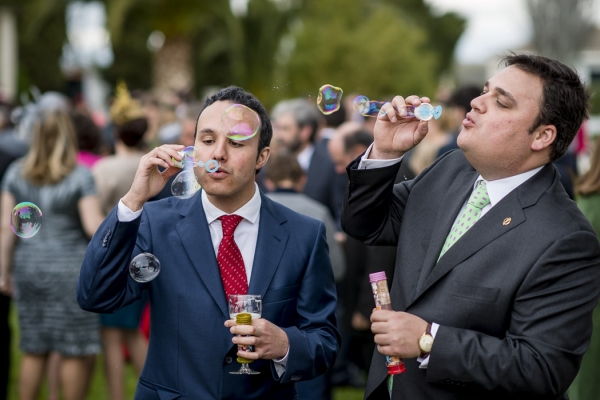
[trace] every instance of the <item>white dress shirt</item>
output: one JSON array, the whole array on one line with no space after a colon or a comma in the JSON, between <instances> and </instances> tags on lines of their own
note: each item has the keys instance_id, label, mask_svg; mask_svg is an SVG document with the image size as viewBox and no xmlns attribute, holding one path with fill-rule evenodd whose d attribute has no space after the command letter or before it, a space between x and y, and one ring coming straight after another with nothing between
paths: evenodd
<instances>
[{"instance_id":1,"label":"white dress shirt","mask_svg":"<svg viewBox=\"0 0 600 400\"><path fill-rule=\"evenodd\" d=\"M250 284L252 270L259 228L260 210L262 203L259 188L255 183L255 191L253 197L245 204L233 213L242 217L244 217L235 230L234 235L234 240L240 250L244 263L248 284ZM221 210L211 203L203 189L201 192L201 200L208 224L215 256L218 254L218 248L223 236L222 224L219 218L228 214ZM128 222L133 220L141 215L143 208L135 213L129 209L121 200L118 205L117 212L117 217L120 222ZM288 346L288 353L282 359L274 359L275 367L280 377L285 371L289 350Z\"/></svg>"},{"instance_id":2,"label":"white dress shirt","mask_svg":"<svg viewBox=\"0 0 600 400\"><path fill-rule=\"evenodd\" d=\"M297 156L297 160L301 167L305 173L308 172L313 155L315 150L314 145L310 144L308 144Z\"/></svg>"},{"instance_id":3,"label":"white dress shirt","mask_svg":"<svg viewBox=\"0 0 600 400\"><path fill-rule=\"evenodd\" d=\"M480 218L484 216L489 210L512 191L539 172L543 166L520 174L506 178L490 181L484 180L480 174L472 186L474 190L479 181L485 181L490 201L481 211ZM366 169L379 168L393 165L401 161L402 157L394 159L381 160L369 159L368 158L373 145L371 145L364 154L359 164L358 169ZM420 369L427 368L429 361L429 357L424 358L418 357L417 359L420 363ZM432 322L431 333L434 339L439 328L439 324ZM466 200L456 218L454 224L465 209L467 205L468 199Z\"/></svg>"}]
</instances>

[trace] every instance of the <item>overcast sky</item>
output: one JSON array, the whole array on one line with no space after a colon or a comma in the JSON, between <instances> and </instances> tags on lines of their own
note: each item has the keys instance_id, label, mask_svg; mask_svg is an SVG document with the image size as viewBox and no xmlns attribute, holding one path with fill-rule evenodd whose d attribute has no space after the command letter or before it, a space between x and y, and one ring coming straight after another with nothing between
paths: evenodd
<instances>
[{"instance_id":1,"label":"overcast sky","mask_svg":"<svg viewBox=\"0 0 600 400\"><path fill-rule=\"evenodd\" d=\"M531 33L531 23L525 5L525 0L426 0L437 11L442 12L454 11L467 19L467 27L457 45L455 56L459 63L483 63L491 56L504 54L507 50L513 50L528 43ZM600 0L596 0L595 19L600 26Z\"/></svg>"}]
</instances>

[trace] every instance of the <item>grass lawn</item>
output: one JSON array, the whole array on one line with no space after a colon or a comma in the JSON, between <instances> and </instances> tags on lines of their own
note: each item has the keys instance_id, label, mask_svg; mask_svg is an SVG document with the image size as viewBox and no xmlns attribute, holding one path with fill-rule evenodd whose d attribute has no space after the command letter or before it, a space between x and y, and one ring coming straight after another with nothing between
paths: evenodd
<instances>
[{"instance_id":1,"label":"grass lawn","mask_svg":"<svg viewBox=\"0 0 600 400\"><path fill-rule=\"evenodd\" d=\"M19 341L19 335L17 322L16 310L13 303L11 311L10 320L12 333L11 354L11 368L8 395L8 399L18 399L17 391L18 371L21 357L21 353L18 347ZM108 400L106 385L103 374L102 357L97 357L96 364L89 394L87 400ZM334 389L334 400L362 400L363 396L363 390L354 388L339 387ZM127 398L133 399L137 382L137 378L130 364L126 369L126 384ZM46 400L48 397L46 385L44 383L39 398L41 400Z\"/></svg>"}]
</instances>

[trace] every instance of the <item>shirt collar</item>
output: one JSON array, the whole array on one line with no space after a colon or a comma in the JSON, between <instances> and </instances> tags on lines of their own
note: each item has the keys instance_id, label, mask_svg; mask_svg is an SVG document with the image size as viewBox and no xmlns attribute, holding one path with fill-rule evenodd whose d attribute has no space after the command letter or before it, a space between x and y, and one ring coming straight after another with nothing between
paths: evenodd
<instances>
[{"instance_id":1,"label":"shirt collar","mask_svg":"<svg viewBox=\"0 0 600 400\"><path fill-rule=\"evenodd\" d=\"M255 182L255 191L253 197L245 204L233 213L242 217L246 220L253 224L257 221L259 214L262 200L261 199L260 192L257 184ZM210 224L219 218L224 215L228 215L227 213L221 210L211 203L203 189L201 195L202 204L207 220L208 224Z\"/></svg>"},{"instance_id":2,"label":"shirt collar","mask_svg":"<svg viewBox=\"0 0 600 400\"><path fill-rule=\"evenodd\" d=\"M490 181L485 181L480 174L474 184L474 188L480 180L486 182L486 187L490 200L490 206L494 206L507 195L519 186L539 172L544 167L542 166L532 170L513 176L501 179Z\"/></svg>"}]
</instances>

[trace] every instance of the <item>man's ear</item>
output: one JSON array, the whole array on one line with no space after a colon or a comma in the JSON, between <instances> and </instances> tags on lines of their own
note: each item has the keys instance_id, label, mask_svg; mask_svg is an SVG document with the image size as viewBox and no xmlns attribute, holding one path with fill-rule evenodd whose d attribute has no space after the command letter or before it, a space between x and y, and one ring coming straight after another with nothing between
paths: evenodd
<instances>
[{"instance_id":1,"label":"man's ear","mask_svg":"<svg viewBox=\"0 0 600 400\"><path fill-rule=\"evenodd\" d=\"M534 151L542 151L550 147L555 142L557 135L557 128L553 125L540 125L533 133L534 137L530 147Z\"/></svg>"},{"instance_id":2,"label":"man's ear","mask_svg":"<svg viewBox=\"0 0 600 400\"><path fill-rule=\"evenodd\" d=\"M264 166L267 162L269 158L271 150L270 147L266 147L262 149L258 155L257 160L255 165L255 169L258 170L264 167Z\"/></svg>"}]
</instances>

